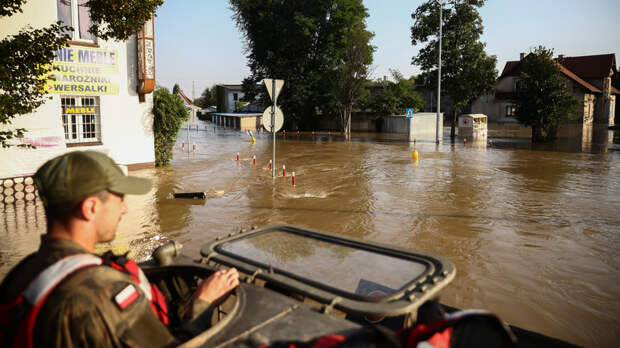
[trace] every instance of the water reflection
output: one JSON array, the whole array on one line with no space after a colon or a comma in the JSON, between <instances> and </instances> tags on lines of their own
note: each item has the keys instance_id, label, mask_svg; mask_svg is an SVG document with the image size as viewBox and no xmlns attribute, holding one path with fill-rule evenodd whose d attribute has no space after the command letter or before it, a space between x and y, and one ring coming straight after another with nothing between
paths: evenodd
<instances>
[{"instance_id":1,"label":"water reflection","mask_svg":"<svg viewBox=\"0 0 620 348\"><path fill-rule=\"evenodd\" d=\"M244 134L206 124L206 129L193 130L191 137L198 147L195 153L181 152L180 139L170 168L141 170L133 173L154 180L155 189L146 196L128 196L130 210L121 223L116 241L100 247L128 251L141 260L162 240L174 238L184 244L188 254L197 256L202 244L218 236L253 226L281 223L294 224L442 255L455 263L457 277L443 292L442 301L461 308L489 308L508 322L587 346L614 346L619 342L620 282L620 236L617 232L620 224L620 134L603 129L579 134L575 140L562 139L554 145L533 145L527 140L490 138L492 144L461 140L451 146L447 137L440 146L429 142L411 143L402 135L355 134L351 142L330 134L278 137L276 167L280 175L273 179L268 167L272 149L269 135L258 133L255 145ZM6 273L9 267L37 247L45 226L40 206L7 206L0 208L0 233L5 241L0 249L0 272ZM180 191L207 191L206 201L173 200L171 193ZM289 173L296 171L297 185L293 188L290 177L281 177L282 163ZM284 247L295 255L305 255L304 250ZM414 148L419 154L418 164L411 161ZM257 166L252 165L252 155L257 157Z\"/></svg>"}]
</instances>

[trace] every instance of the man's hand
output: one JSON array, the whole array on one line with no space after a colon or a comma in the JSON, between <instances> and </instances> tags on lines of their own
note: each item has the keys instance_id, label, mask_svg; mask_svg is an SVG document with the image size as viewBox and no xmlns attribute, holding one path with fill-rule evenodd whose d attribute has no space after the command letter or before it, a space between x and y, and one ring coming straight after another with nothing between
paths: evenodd
<instances>
[{"instance_id":1,"label":"man's hand","mask_svg":"<svg viewBox=\"0 0 620 348\"><path fill-rule=\"evenodd\" d=\"M210 303L214 303L227 294L233 289L239 285L238 272L234 267L227 270L221 270L216 272L208 278L203 280L199 285L194 295L194 297Z\"/></svg>"}]
</instances>

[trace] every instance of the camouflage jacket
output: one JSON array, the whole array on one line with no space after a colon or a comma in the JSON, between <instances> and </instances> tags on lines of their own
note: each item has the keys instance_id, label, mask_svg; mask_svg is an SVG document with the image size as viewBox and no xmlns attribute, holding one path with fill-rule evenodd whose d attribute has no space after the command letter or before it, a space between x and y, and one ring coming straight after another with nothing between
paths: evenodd
<instances>
[{"instance_id":1,"label":"camouflage jacket","mask_svg":"<svg viewBox=\"0 0 620 348\"><path fill-rule=\"evenodd\" d=\"M121 309L114 300L115 295L134 282L127 275L108 266L94 266L77 271L64 280L50 295L44 303L37 317L34 332L34 346L57 347L157 347L169 346L175 343L175 338L151 310L149 302L140 290L138 299L125 309ZM43 235L40 249L23 260L11 270L0 286L0 302L6 303L16 298L33 280L36 276L49 266L66 256L88 252L70 240L53 238ZM11 324L16 327L20 324L17 319Z\"/></svg>"}]
</instances>

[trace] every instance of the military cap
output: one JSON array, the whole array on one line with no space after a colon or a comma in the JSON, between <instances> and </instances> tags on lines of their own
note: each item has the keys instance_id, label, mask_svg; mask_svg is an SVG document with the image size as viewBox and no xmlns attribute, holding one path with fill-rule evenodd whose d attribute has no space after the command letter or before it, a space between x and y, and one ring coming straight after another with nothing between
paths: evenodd
<instances>
[{"instance_id":1,"label":"military cap","mask_svg":"<svg viewBox=\"0 0 620 348\"><path fill-rule=\"evenodd\" d=\"M48 206L54 206L74 203L96 193L106 190L119 194L145 194L151 189L151 183L148 179L125 175L119 166L108 156L100 152L94 151L73 151L56 157L43 164L33 176L43 202Z\"/></svg>"}]
</instances>

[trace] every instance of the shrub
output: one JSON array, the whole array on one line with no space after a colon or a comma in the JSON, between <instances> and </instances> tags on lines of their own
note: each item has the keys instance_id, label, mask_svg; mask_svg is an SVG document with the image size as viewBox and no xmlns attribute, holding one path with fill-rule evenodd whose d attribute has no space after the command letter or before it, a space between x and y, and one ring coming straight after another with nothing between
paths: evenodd
<instances>
[{"instance_id":1,"label":"shrub","mask_svg":"<svg viewBox=\"0 0 620 348\"><path fill-rule=\"evenodd\" d=\"M153 95L153 105L154 125L153 123L155 145L155 158L156 166L167 166L172 158L172 149L176 141L177 135L180 129L182 122L188 119L189 114L183 102L179 96L172 94L165 87L157 87Z\"/></svg>"}]
</instances>

